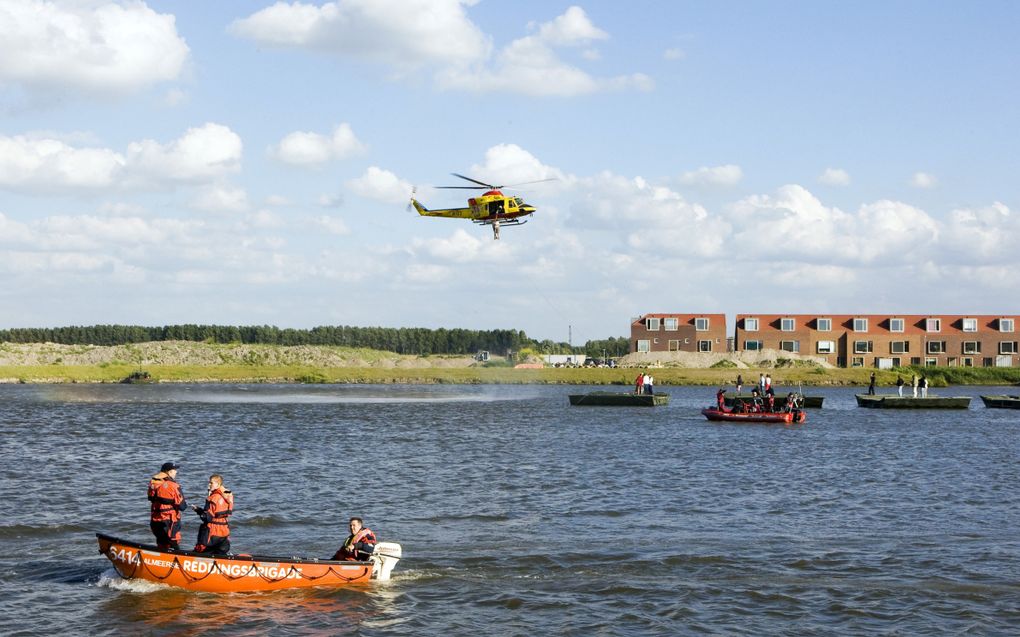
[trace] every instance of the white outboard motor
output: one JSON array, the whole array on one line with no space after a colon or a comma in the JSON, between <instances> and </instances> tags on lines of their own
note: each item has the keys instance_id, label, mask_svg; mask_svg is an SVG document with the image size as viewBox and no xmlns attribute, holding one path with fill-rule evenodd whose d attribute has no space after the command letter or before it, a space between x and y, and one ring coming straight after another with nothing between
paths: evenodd
<instances>
[{"instance_id":1,"label":"white outboard motor","mask_svg":"<svg viewBox=\"0 0 1020 637\"><path fill-rule=\"evenodd\" d=\"M373 563L373 578L379 580L389 580L391 571L402 557L402 549L400 544L389 542L380 542L375 545L375 548L370 558Z\"/></svg>"}]
</instances>

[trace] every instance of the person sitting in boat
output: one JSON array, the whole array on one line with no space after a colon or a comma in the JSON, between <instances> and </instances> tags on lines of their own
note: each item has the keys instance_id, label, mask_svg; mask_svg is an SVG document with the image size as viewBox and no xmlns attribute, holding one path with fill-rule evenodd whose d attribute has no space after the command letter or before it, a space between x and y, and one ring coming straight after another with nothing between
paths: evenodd
<instances>
[{"instance_id":1,"label":"person sitting in boat","mask_svg":"<svg viewBox=\"0 0 1020 637\"><path fill-rule=\"evenodd\" d=\"M148 488L148 499L151 504L150 528L156 539L158 548L162 550L179 550L179 544L181 537L181 511L187 507L187 503L182 493L180 486L175 479L179 468L179 464L168 462L162 465L159 472L152 476Z\"/></svg>"},{"instance_id":2,"label":"person sitting in boat","mask_svg":"<svg viewBox=\"0 0 1020 637\"><path fill-rule=\"evenodd\" d=\"M333 556L331 560L345 560L358 561L367 560L374 551L377 541L374 533L363 524L363 520L358 517L352 517L349 521L350 534L342 545Z\"/></svg>"},{"instance_id":3,"label":"person sitting in boat","mask_svg":"<svg viewBox=\"0 0 1020 637\"><path fill-rule=\"evenodd\" d=\"M717 408L721 411L726 411L725 404L725 391L722 387L717 392L716 398L717 400Z\"/></svg>"},{"instance_id":4,"label":"person sitting in boat","mask_svg":"<svg viewBox=\"0 0 1020 637\"><path fill-rule=\"evenodd\" d=\"M214 474L209 478L208 493L204 507L193 506L193 509L202 520L194 550L195 552L222 555L229 553L230 549L229 537L230 533L228 521L230 516L233 512L233 493L224 487L222 475Z\"/></svg>"},{"instance_id":5,"label":"person sitting in boat","mask_svg":"<svg viewBox=\"0 0 1020 637\"><path fill-rule=\"evenodd\" d=\"M765 405L769 413L775 412L775 399L774 392L768 391L766 392Z\"/></svg>"},{"instance_id":6,"label":"person sitting in boat","mask_svg":"<svg viewBox=\"0 0 1020 637\"><path fill-rule=\"evenodd\" d=\"M761 395L757 387L752 390L752 398L751 413L763 412L763 403Z\"/></svg>"}]
</instances>

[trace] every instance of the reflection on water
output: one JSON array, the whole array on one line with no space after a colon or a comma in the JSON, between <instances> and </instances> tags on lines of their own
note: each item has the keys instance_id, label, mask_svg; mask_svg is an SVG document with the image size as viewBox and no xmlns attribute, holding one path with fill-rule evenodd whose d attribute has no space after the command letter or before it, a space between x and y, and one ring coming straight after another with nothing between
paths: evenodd
<instances>
[{"instance_id":1,"label":"reflection on water","mask_svg":"<svg viewBox=\"0 0 1020 637\"><path fill-rule=\"evenodd\" d=\"M1010 634L1020 622L1020 546L1015 529L1020 528L1020 412L975 407L965 412L898 412L856 408L853 388L820 389L826 404L799 427L709 424L698 411L713 402L714 388L665 388L672 396L666 408L570 408L566 395L584 388L483 386L126 385L122 386L0 386L0 610L0 634L49 635L57 630L71 634L523 634ZM182 463L179 479L189 500L200 501L209 473L220 472L237 495L232 544L243 553L329 557L346 535L347 517L361 515L382 540L400 542L405 552L392 581L356 588L215 596L111 580L109 562L98 554L94 531L149 542L146 479L167 459ZM197 517L185 516L184 543L193 542L198 528ZM967 387L952 391L974 396L1002 391Z\"/></svg>"},{"instance_id":2,"label":"reflection on water","mask_svg":"<svg viewBox=\"0 0 1020 637\"><path fill-rule=\"evenodd\" d=\"M456 386L350 385L176 385L66 384L33 386L32 391L39 399L57 402L86 403L204 403L302 404L442 402L483 402L533 399L537 394L527 388L501 388L486 386L479 391L464 391Z\"/></svg>"}]
</instances>

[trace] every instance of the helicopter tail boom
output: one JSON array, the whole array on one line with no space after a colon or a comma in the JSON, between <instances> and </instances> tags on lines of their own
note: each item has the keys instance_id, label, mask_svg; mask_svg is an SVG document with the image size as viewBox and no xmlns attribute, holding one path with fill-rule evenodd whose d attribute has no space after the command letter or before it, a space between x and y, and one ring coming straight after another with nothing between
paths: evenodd
<instances>
[{"instance_id":1,"label":"helicopter tail boom","mask_svg":"<svg viewBox=\"0 0 1020 637\"><path fill-rule=\"evenodd\" d=\"M410 203L421 216L456 218L471 218L471 208L440 209L428 209L412 197Z\"/></svg>"}]
</instances>

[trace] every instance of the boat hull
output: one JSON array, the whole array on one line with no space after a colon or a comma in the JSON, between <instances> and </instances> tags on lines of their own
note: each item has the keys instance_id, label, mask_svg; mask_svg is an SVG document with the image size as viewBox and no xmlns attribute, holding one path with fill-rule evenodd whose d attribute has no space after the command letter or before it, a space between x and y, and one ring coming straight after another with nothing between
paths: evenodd
<instances>
[{"instance_id":1,"label":"boat hull","mask_svg":"<svg viewBox=\"0 0 1020 637\"><path fill-rule=\"evenodd\" d=\"M750 412L746 413L726 411L715 408L704 408L701 413L710 421L725 422L762 423L785 424L794 424L803 423L806 419L806 415L803 411L791 412Z\"/></svg>"},{"instance_id":2,"label":"boat hull","mask_svg":"<svg viewBox=\"0 0 1020 637\"><path fill-rule=\"evenodd\" d=\"M188 590L217 593L263 591L322 586L343 586L366 583L372 578L373 562L360 562L250 556L213 556L184 551L162 551L153 546L140 544L97 533L99 552L107 557L120 575L126 579L136 579L183 588Z\"/></svg>"},{"instance_id":3,"label":"boat hull","mask_svg":"<svg viewBox=\"0 0 1020 637\"><path fill-rule=\"evenodd\" d=\"M971 398L966 396L962 397L951 397L931 396L924 398L902 397L895 395L877 395L857 394L855 396L859 407L889 409L969 409Z\"/></svg>"},{"instance_id":4,"label":"boat hull","mask_svg":"<svg viewBox=\"0 0 1020 637\"><path fill-rule=\"evenodd\" d=\"M667 405L669 401L669 394L664 393L646 394L637 394L631 393L598 391L585 394L573 394L568 396L571 405L576 406L645 406L649 407Z\"/></svg>"},{"instance_id":5,"label":"boat hull","mask_svg":"<svg viewBox=\"0 0 1020 637\"><path fill-rule=\"evenodd\" d=\"M1020 409L1020 396L998 395L982 395L981 398L986 408Z\"/></svg>"}]
</instances>

